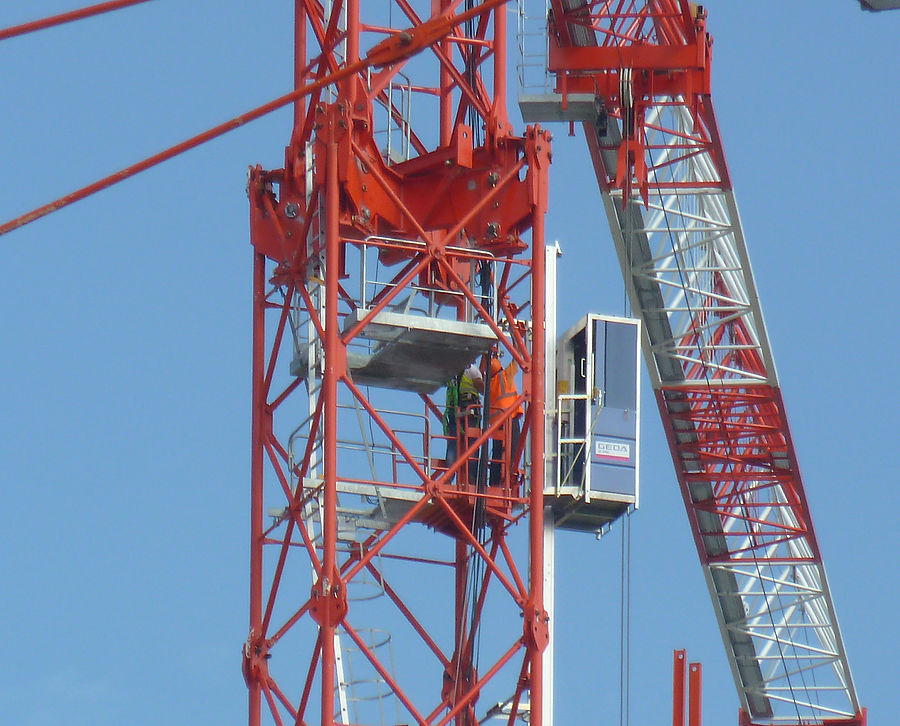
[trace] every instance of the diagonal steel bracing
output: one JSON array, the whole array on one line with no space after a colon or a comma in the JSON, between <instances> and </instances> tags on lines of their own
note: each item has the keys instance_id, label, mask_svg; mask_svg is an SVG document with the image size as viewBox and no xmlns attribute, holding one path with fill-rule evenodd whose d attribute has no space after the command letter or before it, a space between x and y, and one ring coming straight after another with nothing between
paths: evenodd
<instances>
[{"instance_id":1,"label":"diagonal steel bracing","mask_svg":"<svg viewBox=\"0 0 900 726\"><path fill-rule=\"evenodd\" d=\"M705 15L678 1L609 3L552 2L550 66L557 74L557 92L594 90L605 115L583 125L633 311L644 323L644 350L690 522L747 722L781 723L864 722L849 669L786 418L778 380L708 88Z\"/></svg>"}]
</instances>

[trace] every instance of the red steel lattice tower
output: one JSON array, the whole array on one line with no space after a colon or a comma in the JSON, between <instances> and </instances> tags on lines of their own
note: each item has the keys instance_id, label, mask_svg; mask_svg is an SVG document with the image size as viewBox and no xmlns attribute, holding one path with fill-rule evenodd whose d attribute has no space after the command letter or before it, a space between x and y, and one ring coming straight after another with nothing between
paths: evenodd
<instances>
[{"instance_id":1,"label":"red steel lattice tower","mask_svg":"<svg viewBox=\"0 0 900 726\"><path fill-rule=\"evenodd\" d=\"M530 462L543 462L543 325L543 227L551 139L537 127L515 137L506 112L506 10L504 4L433 3L434 17L424 20L408 3L298 2L296 6L296 87L315 89L295 104L294 127L282 170L251 169L249 184L254 270L252 510L250 633L244 648L244 673L249 689L249 723L371 723L389 693L398 700L396 723L475 724L483 714L483 703L506 699L513 718L528 707L539 724L541 653L548 639L541 578L542 486L531 487ZM458 420L457 457L445 456L449 435L442 428L444 384L469 365L488 358L492 350L522 374L514 402L489 417L478 408ZM506 628L484 628L485 611L505 611ZM391 651L391 637L405 630L403 652ZM425 52L409 60L391 60L421 49ZM369 587L380 596L353 595Z\"/></svg>"}]
</instances>

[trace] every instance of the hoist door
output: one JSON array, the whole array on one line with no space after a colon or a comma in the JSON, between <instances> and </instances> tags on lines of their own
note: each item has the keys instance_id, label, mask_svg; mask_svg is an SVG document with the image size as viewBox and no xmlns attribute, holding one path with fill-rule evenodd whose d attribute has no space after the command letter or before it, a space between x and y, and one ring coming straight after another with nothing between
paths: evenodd
<instances>
[{"instance_id":1,"label":"hoist door","mask_svg":"<svg viewBox=\"0 0 900 726\"><path fill-rule=\"evenodd\" d=\"M553 469L555 474L545 483L545 502L554 509L556 527L581 531L600 531L638 504L639 430L639 356L640 322L635 319L589 314L566 332L557 343L556 454Z\"/></svg>"},{"instance_id":2,"label":"hoist door","mask_svg":"<svg viewBox=\"0 0 900 726\"><path fill-rule=\"evenodd\" d=\"M590 466L590 498L596 493L616 493L637 496L638 485L639 377L639 326L632 320L594 318L592 322L593 352L593 411L591 431Z\"/></svg>"}]
</instances>

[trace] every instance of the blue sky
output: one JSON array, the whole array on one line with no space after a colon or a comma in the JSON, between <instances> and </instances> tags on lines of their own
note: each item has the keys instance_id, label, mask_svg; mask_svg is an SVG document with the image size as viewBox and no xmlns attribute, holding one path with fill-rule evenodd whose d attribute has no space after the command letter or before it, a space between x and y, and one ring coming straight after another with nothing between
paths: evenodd
<instances>
[{"instance_id":1,"label":"blue sky","mask_svg":"<svg viewBox=\"0 0 900 726\"><path fill-rule=\"evenodd\" d=\"M0 558L0 635L8 651L0 666L0 711L10 724L243 723L246 699L239 658L247 621L249 465L250 250L244 184L248 164L279 167L291 124L288 113L278 113L0 239L0 403L0 489L5 517ZM896 443L898 341L892 327L900 259L892 220L899 200L894 173L900 157L895 128L900 76L896 60L900 13L864 14L853 0L707 4L714 38L713 96L808 494L858 692L876 724L897 711L898 489ZM158 2L0 43L5 109L0 118L0 164L6 177L0 223L287 91L291 82L290 2ZM632 518L632 724L665 723L671 711L671 650L681 647L703 664L706 723L736 723L737 701L652 397L644 386L642 509ZM587 536L561 538L558 589L560 724L577 723L587 709L617 721L618 530L598 542ZM555 131L548 236L562 245L559 326L563 330L585 311L622 313L622 282L583 141ZM70 0L36 0L0 9L1 27L83 6Z\"/></svg>"}]
</instances>

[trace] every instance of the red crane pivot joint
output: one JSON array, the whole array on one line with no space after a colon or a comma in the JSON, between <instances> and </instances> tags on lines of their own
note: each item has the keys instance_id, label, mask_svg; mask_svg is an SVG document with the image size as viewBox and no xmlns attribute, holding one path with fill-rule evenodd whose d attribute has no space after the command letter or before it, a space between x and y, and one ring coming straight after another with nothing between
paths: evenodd
<instances>
[{"instance_id":1,"label":"red crane pivot joint","mask_svg":"<svg viewBox=\"0 0 900 726\"><path fill-rule=\"evenodd\" d=\"M706 14L702 6L677 10L664 4L640 12L604 12L601 18L589 15L583 6L570 11L564 10L561 2L554 0L550 23L549 70L556 74L556 92L562 94L564 105L571 94L592 94L601 100L610 115L622 120L622 137L619 143L615 185L624 192L623 205L635 186L647 205L649 186L645 127L648 110L664 97L681 97L693 113L695 131L701 127L701 97L710 95L710 68L712 39L706 31Z\"/></svg>"}]
</instances>

